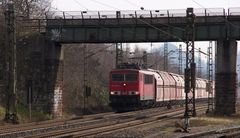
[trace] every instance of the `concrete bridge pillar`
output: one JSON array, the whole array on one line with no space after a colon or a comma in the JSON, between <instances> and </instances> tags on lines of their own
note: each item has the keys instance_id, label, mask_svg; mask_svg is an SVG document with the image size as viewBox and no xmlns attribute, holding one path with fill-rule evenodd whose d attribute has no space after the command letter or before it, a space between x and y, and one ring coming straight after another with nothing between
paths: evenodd
<instances>
[{"instance_id":1,"label":"concrete bridge pillar","mask_svg":"<svg viewBox=\"0 0 240 138\"><path fill-rule=\"evenodd\" d=\"M51 40L48 44L49 46L46 53L47 53L45 58L46 58L45 62L46 72L46 77L47 81L46 86L47 86L47 90L51 96L50 97L52 100L51 107L51 112L55 118L63 116L62 115L62 104L63 86L63 49L61 45L62 44L51 42Z\"/></svg>"},{"instance_id":2,"label":"concrete bridge pillar","mask_svg":"<svg viewBox=\"0 0 240 138\"><path fill-rule=\"evenodd\" d=\"M228 115L235 114L236 112L236 86L237 82L236 77L237 76L236 72L236 68L237 48L237 44L236 40L218 40L217 43L217 59L216 63L217 65L216 69L215 90L215 114L218 115Z\"/></svg>"}]
</instances>

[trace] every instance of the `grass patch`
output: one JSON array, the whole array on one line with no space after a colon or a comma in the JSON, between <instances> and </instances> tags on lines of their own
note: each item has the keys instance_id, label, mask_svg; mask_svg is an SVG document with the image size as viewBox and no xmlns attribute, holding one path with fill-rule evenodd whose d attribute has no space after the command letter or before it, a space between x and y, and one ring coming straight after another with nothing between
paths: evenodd
<instances>
[{"instance_id":1,"label":"grass patch","mask_svg":"<svg viewBox=\"0 0 240 138\"><path fill-rule=\"evenodd\" d=\"M229 125L237 122L233 119L228 117L207 117L203 116L205 117L199 117L191 118L189 123L190 127L196 127L194 128L201 127L209 127L222 125L223 126ZM177 129L182 130L182 129L184 126L184 119L180 119L182 120L179 120L174 123L173 122L165 125L164 126L162 130L162 131L169 132L176 132ZM240 117L238 120L240 121Z\"/></svg>"},{"instance_id":2,"label":"grass patch","mask_svg":"<svg viewBox=\"0 0 240 138\"><path fill-rule=\"evenodd\" d=\"M169 132L174 132L176 130L175 125L174 123L168 123L164 125L163 124L163 128L162 126L160 130L168 133Z\"/></svg>"},{"instance_id":3,"label":"grass patch","mask_svg":"<svg viewBox=\"0 0 240 138\"><path fill-rule=\"evenodd\" d=\"M211 117L200 117L196 118L192 118L190 121L191 128L192 127L206 126L219 125L228 125L233 123L234 121L228 118L214 117L215 118Z\"/></svg>"},{"instance_id":4,"label":"grass patch","mask_svg":"<svg viewBox=\"0 0 240 138\"><path fill-rule=\"evenodd\" d=\"M5 107L4 109L1 105L0 108L0 120L3 120L5 116Z\"/></svg>"},{"instance_id":5,"label":"grass patch","mask_svg":"<svg viewBox=\"0 0 240 138\"><path fill-rule=\"evenodd\" d=\"M32 114L32 118L30 121L29 116L29 112L27 107L20 105L18 105L17 110L17 112L20 124L21 123L25 123L33 121L35 122L47 120L52 119L52 116L48 114L42 112L34 111L33 109ZM0 105L0 120L3 121L5 116L5 109L4 107Z\"/></svg>"},{"instance_id":6,"label":"grass patch","mask_svg":"<svg viewBox=\"0 0 240 138\"><path fill-rule=\"evenodd\" d=\"M176 131L176 128L173 126L169 127L166 127L161 130L164 131L166 133L170 133Z\"/></svg>"},{"instance_id":7,"label":"grass patch","mask_svg":"<svg viewBox=\"0 0 240 138\"><path fill-rule=\"evenodd\" d=\"M47 120L52 119L52 116L48 114L41 112L33 110L32 109L32 114L31 114L32 116L30 121L29 115L29 111L27 107L20 105L18 107L18 113L19 121L22 123L24 123L32 121L36 122L40 121L44 121Z\"/></svg>"}]
</instances>

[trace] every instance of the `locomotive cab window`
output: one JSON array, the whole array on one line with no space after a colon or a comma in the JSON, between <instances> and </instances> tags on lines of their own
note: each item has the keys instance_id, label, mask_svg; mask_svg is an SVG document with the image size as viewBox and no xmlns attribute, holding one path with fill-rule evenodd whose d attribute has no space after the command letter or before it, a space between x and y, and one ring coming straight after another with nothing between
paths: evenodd
<instances>
[{"instance_id":1,"label":"locomotive cab window","mask_svg":"<svg viewBox=\"0 0 240 138\"><path fill-rule=\"evenodd\" d=\"M125 81L129 81L133 82L137 81L137 74L125 74Z\"/></svg>"},{"instance_id":2,"label":"locomotive cab window","mask_svg":"<svg viewBox=\"0 0 240 138\"><path fill-rule=\"evenodd\" d=\"M112 81L124 81L124 74L112 74Z\"/></svg>"},{"instance_id":3,"label":"locomotive cab window","mask_svg":"<svg viewBox=\"0 0 240 138\"><path fill-rule=\"evenodd\" d=\"M153 76L151 75L146 75L145 73L144 78L144 83L147 84L153 84Z\"/></svg>"}]
</instances>

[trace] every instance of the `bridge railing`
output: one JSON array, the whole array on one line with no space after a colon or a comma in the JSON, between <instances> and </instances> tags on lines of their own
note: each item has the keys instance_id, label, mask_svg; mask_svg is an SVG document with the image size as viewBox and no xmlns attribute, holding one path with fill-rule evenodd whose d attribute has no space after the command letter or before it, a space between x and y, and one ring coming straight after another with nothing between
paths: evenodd
<instances>
[{"instance_id":1,"label":"bridge railing","mask_svg":"<svg viewBox=\"0 0 240 138\"><path fill-rule=\"evenodd\" d=\"M45 32L46 30L45 30L47 25L46 19L116 19L116 18L162 18L163 17L185 17L186 11L184 9L175 9L174 10L141 10L141 11L80 11L80 12L77 12L77 11L70 11L70 12L50 12L46 15L46 19L27 19L26 21L25 19L17 18L17 30L19 30L19 32ZM226 16L226 15L235 16L237 15L239 16L240 15L240 8L237 8L238 7L230 8L226 11L223 8L201 9L194 9L194 12L196 16Z\"/></svg>"},{"instance_id":2,"label":"bridge railing","mask_svg":"<svg viewBox=\"0 0 240 138\"><path fill-rule=\"evenodd\" d=\"M228 15L232 15L232 16L236 15L240 15L240 7L235 7L233 8L229 8L228 11Z\"/></svg>"},{"instance_id":3,"label":"bridge railing","mask_svg":"<svg viewBox=\"0 0 240 138\"><path fill-rule=\"evenodd\" d=\"M48 19L104 19L111 18L109 19L124 18L152 18L171 17L185 17L186 15L186 9L174 9L172 10L150 10L130 11L132 10L126 11L82 11L76 12L78 11L74 11L58 12L60 11L49 12L46 17ZM212 8L210 9L194 9L194 14L195 12L196 16L223 16L227 15L227 14L223 8Z\"/></svg>"}]
</instances>

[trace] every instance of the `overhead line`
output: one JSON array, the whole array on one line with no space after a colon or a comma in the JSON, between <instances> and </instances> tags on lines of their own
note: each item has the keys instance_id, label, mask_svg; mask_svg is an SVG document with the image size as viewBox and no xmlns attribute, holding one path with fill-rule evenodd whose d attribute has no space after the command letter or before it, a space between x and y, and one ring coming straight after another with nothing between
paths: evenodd
<instances>
[{"instance_id":1,"label":"overhead line","mask_svg":"<svg viewBox=\"0 0 240 138\"><path fill-rule=\"evenodd\" d=\"M80 7L82 7L86 10L88 10L88 8L86 7L78 1L76 0L74 0L76 4L77 3Z\"/></svg>"},{"instance_id":2,"label":"overhead line","mask_svg":"<svg viewBox=\"0 0 240 138\"><path fill-rule=\"evenodd\" d=\"M136 19L141 21L142 22L155 29L161 32L174 37L175 38L176 38L181 41L183 42L183 40L179 37L171 34L165 31L164 31L157 27L151 24L149 24L149 23L142 20L136 17ZM105 4L101 2L95 1L97 0L91 0L96 2L99 3L100 3L104 5L108 6L110 5ZM109 7L114 8L119 10L120 9L111 6ZM179 28L179 30L184 30L180 28ZM177 27L171 26L172 27L176 28ZM170 25L165 25L168 26Z\"/></svg>"},{"instance_id":3,"label":"overhead line","mask_svg":"<svg viewBox=\"0 0 240 138\"><path fill-rule=\"evenodd\" d=\"M114 9L116 9L121 10L113 6L106 4L102 2L100 2L96 0L90 0L92 1L99 4L104 6L107 7Z\"/></svg>"},{"instance_id":4,"label":"overhead line","mask_svg":"<svg viewBox=\"0 0 240 138\"><path fill-rule=\"evenodd\" d=\"M131 5L135 7L139 8L142 7L128 0L124 0L126 1Z\"/></svg>"},{"instance_id":5,"label":"overhead line","mask_svg":"<svg viewBox=\"0 0 240 138\"><path fill-rule=\"evenodd\" d=\"M107 4L94 0L91 1L95 1L94 2L108 7L119 10L121 10L117 8ZM152 27L162 32L164 32L168 34L168 35L172 35L173 37L173 35L156 27L144 21L141 22L147 23L146 24L151 26ZM162 25L170 27L183 31L184 31L186 30L178 27L177 27L165 24L163 24L159 23ZM56 8L54 8L51 6L50 8L54 9L61 12L65 12L63 11L62 11ZM70 14L66 12L66 14L71 15L72 17L76 17L75 16ZM136 17L139 21L141 19L139 19ZM77 2L78 1L74 0L75 1Z\"/></svg>"},{"instance_id":6,"label":"overhead line","mask_svg":"<svg viewBox=\"0 0 240 138\"><path fill-rule=\"evenodd\" d=\"M164 31L161 29L147 22L145 22L145 21L140 19L136 17L136 19L141 21L142 22L155 29L163 33L173 37L179 40L180 41L185 42L182 40L183 39L179 37L171 34L165 31ZM116 9L120 10L117 8L104 3L94 0L91 0L102 5ZM51 6L50 7L50 8L61 12L65 12L58 9ZM176 28L180 30L184 30L184 31L186 30L173 26L166 25L166 26ZM75 16L70 14L66 12L66 14L71 15L72 17L76 17ZM104 28L106 27L101 27ZM45 6L47 6L46 4Z\"/></svg>"},{"instance_id":7,"label":"overhead line","mask_svg":"<svg viewBox=\"0 0 240 138\"><path fill-rule=\"evenodd\" d=\"M179 39L178 40L183 42L183 40L179 37L171 34L165 31L164 31L157 27L142 20L136 17L136 19L141 21L142 22L155 29L161 32L174 37L175 38ZM112 8L119 10L119 9L110 5L100 2L96 0L91 0L99 4ZM175 28L178 28L180 30L184 30L184 31L186 30L173 26L165 25L167 26Z\"/></svg>"},{"instance_id":8,"label":"overhead line","mask_svg":"<svg viewBox=\"0 0 240 138\"><path fill-rule=\"evenodd\" d=\"M194 0L192 0L192 1L201 7L209 11L209 12L215 14L213 15L217 15L215 13L208 9L198 2L197 2ZM234 27L239 29L240 27L240 26L234 24L230 22L225 18L224 19L224 20ZM220 17L219 16L219 18L220 18ZM222 19L222 18L221 17L221 19Z\"/></svg>"},{"instance_id":9,"label":"overhead line","mask_svg":"<svg viewBox=\"0 0 240 138\"><path fill-rule=\"evenodd\" d=\"M97 50L99 51L95 51L95 52L90 54L85 57L88 58L89 58L97 54L98 53L103 51L113 46L111 45L112 46L107 46L107 47Z\"/></svg>"}]
</instances>

